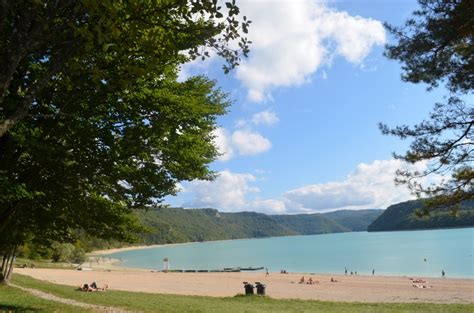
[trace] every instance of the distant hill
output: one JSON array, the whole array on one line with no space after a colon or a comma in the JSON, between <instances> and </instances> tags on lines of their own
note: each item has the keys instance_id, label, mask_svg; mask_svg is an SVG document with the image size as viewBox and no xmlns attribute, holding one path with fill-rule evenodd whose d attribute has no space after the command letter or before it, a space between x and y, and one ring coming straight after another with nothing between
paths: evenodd
<instances>
[{"instance_id":1,"label":"distant hill","mask_svg":"<svg viewBox=\"0 0 474 313\"><path fill-rule=\"evenodd\" d=\"M137 214L142 222L151 232L140 235L143 243L150 244L175 243L185 242L267 237L276 236L303 235L343 232L366 230L366 226L370 224L377 216L381 214L382 210L339 211L321 214L273 215L251 212L228 213L220 212L215 209L189 209L164 207L145 211L138 211Z\"/></svg>"},{"instance_id":2,"label":"distant hill","mask_svg":"<svg viewBox=\"0 0 474 313\"><path fill-rule=\"evenodd\" d=\"M466 201L461 204L459 210L455 217L450 209L441 209L431 213L429 216L419 217L416 215L416 211L422 208L422 202L419 200L414 200L393 205L387 208L384 213L377 218L368 228L368 231L383 231L404 230L427 229L440 228L463 227L474 226L474 201Z\"/></svg>"},{"instance_id":3,"label":"distant hill","mask_svg":"<svg viewBox=\"0 0 474 313\"><path fill-rule=\"evenodd\" d=\"M297 235L298 233L290 230L279 224L271 218L264 214L251 212L231 213L223 213L213 209L194 209L172 208L158 208L143 212L138 212L139 217L143 224L149 228L151 232L140 235L146 244L177 243L182 242L203 241L246 238L253 238L275 236Z\"/></svg>"},{"instance_id":4,"label":"distant hill","mask_svg":"<svg viewBox=\"0 0 474 313\"><path fill-rule=\"evenodd\" d=\"M349 232L353 230L349 229L328 218L320 214L297 214L295 215L271 215L270 217L279 224L301 235L309 235L327 233Z\"/></svg>"},{"instance_id":5,"label":"distant hill","mask_svg":"<svg viewBox=\"0 0 474 313\"><path fill-rule=\"evenodd\" d=\"M344 227L353 231L366 231L369 225L381 215L385 211L380 209L368 209L366 210L341 210L322 214L323 216L328 218L336 222Z\"/></svg>"}]
</instances>

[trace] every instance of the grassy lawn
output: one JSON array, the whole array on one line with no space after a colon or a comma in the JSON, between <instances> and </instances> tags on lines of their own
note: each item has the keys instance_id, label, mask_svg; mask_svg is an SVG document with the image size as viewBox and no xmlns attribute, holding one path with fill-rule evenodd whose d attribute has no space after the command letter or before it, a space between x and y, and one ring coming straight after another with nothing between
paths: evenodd
<instances>
[{"instance_id":1,"label":"grassy lawn","mask_svg":"<svg viewBox=\"0 0 474 313\"><path fill-rule=\"evenodd\" d=\"M279 300L255 296L251 297L242 296L222 298L170 295L117 291L108 291L104 293L86 293L75 291L74 287L47 283L25 276L15 274L12 279L13 283L23 286L37 289L66 298L73 299L83 302L149 312L339 312L468 312L474 312L474 305L451 305L429 304L390 304L346 303L296 300Z\"/></svg>"},{"instance_id":2,"label":"grassy lawn","mask_svg":"<svg viewBox=\"0 0 474 313\"><path fill-rule=\"evenodd\" d=\"M24 291L5 285L0 285L0 312L87 312L89 311L76 307L62 304L37 298Z\"/></svg>"},{"instance_id":3,"label":"grassy lawn","mask_svg":"<svg viewBox=\"0 0 474 313\"><path fill-rule=\"evenodd\" d=\"M55 262L50 261L46 260L33 260L22 258L17 258L15 261L15 267L22 267L23 265L27 265L27 267L43 268L64 269L72 269L76 267L75 265L69 263Z\"/></svg>"}]
</instances>

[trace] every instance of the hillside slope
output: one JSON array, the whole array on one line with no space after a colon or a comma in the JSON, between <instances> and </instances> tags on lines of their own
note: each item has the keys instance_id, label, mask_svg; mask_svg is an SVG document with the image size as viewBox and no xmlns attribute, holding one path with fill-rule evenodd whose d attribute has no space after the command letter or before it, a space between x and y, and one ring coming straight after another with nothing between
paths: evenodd
<instances>
[{"instance_id":1,"label":"hillside slope","mask_svg":"<svg viewBox=\"0 0 474 313\"><path fill-rule=\"evenodd\" d=\"M232 239L270 237L274 236L307 235L365 230L364 225L370 224L378 213L368 212L377 210L369 210L349 212L321 214L273 215L251 212L226 213L211 209L189 209L164 207L143 211L137 211L140 221L149 229L148 233L140 234L141 241L146 244L158 244Z\"/></svg>"},{"instance_id":2,"label":"hillside slope","mask_svg":"<svg viewBox=\"0 0 474 313\"><path fill-rule=\"evenodd\" d=\"M347 228L328 218L327 218L320 214L297 214L295 215L271 215L270 217L278 223L286 228L296 232L302 235L309 235L327 233L349 232L352 229Z\"/></svg>"},{"instance_id":3,"label":"hillside slope","mask_svg":"<svg viewBox=\"0 0 474 313\"><path fill-rule=\"evenodd\" d=\"M384 213L377 218L368 228L368 231L384 231L401 230L422 229L462 227L474 226L474 201L468 201L464 202L460 205L460 209L455 216L449 209L443 209L432 212L429 216L419 217L416 215L416 211L422 207L422 202L418 200L414 200L393 205L386 209Z\"/></svg>"},{"instance_id":4,"label":"hillside slope","mask_svg":"<svg viewBox=\"0 0 474 313\"><path fill-rule=\"evenodd\" d=\"M324 217L329 218L334 221L346 228L350 229L353 231L366 231L369 225L381 215L385 211L380 209L369 209L365 210L341 210L322 214Z\"/></svg>"}]
</instances>

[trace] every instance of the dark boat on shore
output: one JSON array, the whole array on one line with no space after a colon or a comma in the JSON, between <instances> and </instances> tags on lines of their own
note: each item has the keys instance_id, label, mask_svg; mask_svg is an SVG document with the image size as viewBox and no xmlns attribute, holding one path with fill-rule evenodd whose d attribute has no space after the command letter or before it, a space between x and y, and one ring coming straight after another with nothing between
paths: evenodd
<instances>
[{"instance_id":1,"label":"dark boat on shore","mask_svg":"<svg viewBox=\"0 0 474 313\"><path fill-rule=\"evenodd\" d=\"M263 267L246 267L244 268L240 268L241 271L251 271L262 270L265 268Z\"/></svg>"}]
</instances>

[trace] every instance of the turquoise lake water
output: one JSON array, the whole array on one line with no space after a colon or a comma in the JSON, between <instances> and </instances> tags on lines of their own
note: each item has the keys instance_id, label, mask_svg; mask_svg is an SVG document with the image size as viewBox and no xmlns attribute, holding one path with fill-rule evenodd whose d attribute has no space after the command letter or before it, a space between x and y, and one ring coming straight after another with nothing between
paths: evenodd
<instances>
[{"instance_id":1,"label":"turquoise lake water","mask_svg":"<svg viewBox=\"0 0 474 313\"><path fill-rule=\"evenodd\" d=\"M447 277L459 277L474 278L474 228L455 229L388 232L359 232L302 236L264 238L195 243L119 252L107 256L122 259L121 266L159 270L163 270L163 258L168 257L171 269L221 269L225 267L264 267L273 272L285 269L289 272L303 272L343 274L345 266L349 271L356 271L362 275L369 275L374 268L376 275L412 275L432 277L441 276L441 270L445 270Z\"/></svg>"}]
</instances>

